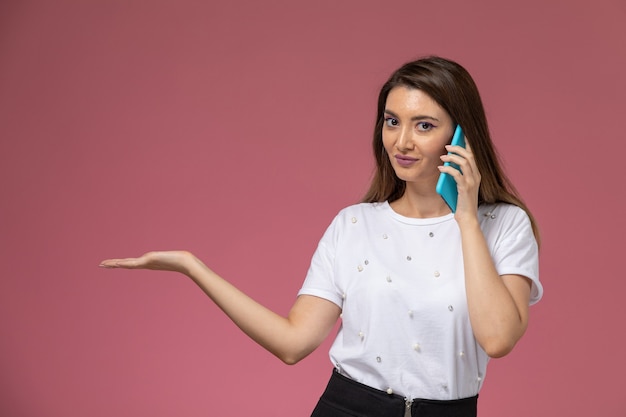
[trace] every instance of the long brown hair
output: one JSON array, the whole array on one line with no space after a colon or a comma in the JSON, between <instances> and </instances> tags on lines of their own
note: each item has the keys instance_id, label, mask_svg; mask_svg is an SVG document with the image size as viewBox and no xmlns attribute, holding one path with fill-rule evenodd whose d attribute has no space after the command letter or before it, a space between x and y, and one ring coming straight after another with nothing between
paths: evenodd
<instances>
[{"instance_id":1,"label":"long brown hair","mask_svg":"<svg viewBox=\"0 0 626 417\"><path fill-rule=\"evenodd\" d=\"M435 56L430 56L406 64L393 73L381 89L378 99L377 113L372 145L376 163L376 170L370 187L362 202L396 201L404 194L406 183L396 176L382 142L382 130L387 96L394 87L401 86L422 90L438 103L451 117L454 123L461 126L471 146L481 177L478 200L480 204L503 202L513 204L523 209L529 216L535 237L539 240L538 228L533 216L502 169L497 153L490 136L484 109L478 90L469 73L460 65L455 62Z\"/></svg>"}]
</instances>

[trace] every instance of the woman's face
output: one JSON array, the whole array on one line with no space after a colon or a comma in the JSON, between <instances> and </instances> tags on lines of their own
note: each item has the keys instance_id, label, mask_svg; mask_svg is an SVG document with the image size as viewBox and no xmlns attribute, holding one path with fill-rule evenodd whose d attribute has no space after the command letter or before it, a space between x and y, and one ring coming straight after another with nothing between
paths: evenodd
<instances>
[{"instance_id":1,"label":"woman's face","mask_svg":"<svg viewBox=\"0 0 626 417\"><path fill-rule=\"evenodd\" d=\"M433 191L439 175L438 166L442 164L440 156L446 153L444 146L450 143L454 128L451 116L423 91L398 85L389 92L386 103L382 132L383 144L397 176L408 183L432 183Z\"/></svg>"}]
</instances>

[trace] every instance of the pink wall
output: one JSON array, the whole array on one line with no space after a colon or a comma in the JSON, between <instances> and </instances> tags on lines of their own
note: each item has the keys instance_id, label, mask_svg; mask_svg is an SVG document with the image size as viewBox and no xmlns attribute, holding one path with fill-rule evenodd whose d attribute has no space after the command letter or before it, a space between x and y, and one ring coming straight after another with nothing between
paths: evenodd
<instances>
[{"instance_id":1,"label":"pink wall","mask_svg":"<svg viewBox=\"0 0 626 417\"><path fill-rule=\"evenodd\" d=\"M0 416L135 416L307 416L329 377L328 343L296 367L286 367L243 336L189 280L167 273L112 271L96 268L102 258L138 255L150 249L188 249L258 300L283 313L289 310L319 238L338 209L357 201L365 190L372 167L369 146L375 96L386 76L402 62L431 52L458 60L472 72L483 94L493 132L509 172L536 215L543 229L542 278L547 292L543 301L532 309L531 328L512 355L492 362L480 406L482 417L626 415L622 380L626 367L623 294L626 290L623 263L625 216L622 156L626 150L622 125L626 87L626 6L622 0L572 1L388 1L257 2L251 1L0 1L0 261Z\"/></svg>"}]
</instances>

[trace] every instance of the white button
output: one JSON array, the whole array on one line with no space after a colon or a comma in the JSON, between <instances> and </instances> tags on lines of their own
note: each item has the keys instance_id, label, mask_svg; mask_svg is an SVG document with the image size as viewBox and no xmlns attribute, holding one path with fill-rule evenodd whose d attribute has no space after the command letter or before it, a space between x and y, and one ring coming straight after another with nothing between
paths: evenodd
<instances>
[{"instance_id":1,"label":"white button","mask_svg":"<svg viewBox=\"0 0 626 417\"><path fill-rule=\"evenodd\" d=\"M386 279L387 282L392 282L392 278L389 276L387 276Z\"/></svg>"},{"instance_id":2,"label":"white button","mask_svg":"<svg viewBox=\"0 0 626 417\"><path fill-rule=\"evenodd\" d=\"M354 217L352 217L351 220L352 223L356 223L357 221L358 220Z\"/></svg>"},{"instance_id":3,"label":"white button","mask_svg":"<svg viewBox=\"0 0 626 417\"><path fill-rule=\"evenodd\" d=\"M359 272L362 272L363 270L363 268L360 264L357 268Z\"/></svg>"},{"instance_id":4,"label":"white button","mask_svg":"<svg viewBox=\"0 0 626 417\"><path fill-rule=\"evenodd\" d=\"M411 317L413 317L413 312L414 311L410 310L408 312L409 317L413 318Z\"/></svg>"},{"instance_id":5,"label":"white button","mask_svg":"<svg viewBox=\"0 0 626 417\"><path fill-rule=\"evenodd\" d=\"M361 330L361 332L359 332L359 336L361 340L364 340L364 334Z\"/></svg>"},{"instance_id":6,"label":"white button","mask_svg":"<svg viewBox=\"0 0 626 417\"><path fill-rule=\"evenodd\" d=\"M387 394L391 395L393 394L393 390L390 388L389 388L386 390Z\"/></svg>"},{"instance_id":7,"label":"white button","mask_svg":"<svg viewBox=\"0 0 626 417\"><path fill-rule=\"evenodd\" d=\"M388 238L387 234L384 234L382 235L383 239L388 239Z\"/></svg>"},{"instance_id":8,"label":"white button","mask_svg":"<svg viewBox=\"0 0 626 417\"><path fill-rule=\"evenodd\" d=\"M465 355L464 351L460 351L459 354L460 357L464 357Z\"/></svg>"},{"instance_id":9,"label":"white button","mask_svg":"<svg viewBox=\"0 0 626 417\"><path fill-rule=\"evenodd\" d=\"M416 342L413 346L413 349L416 351L420 351L421 348L419 344L417 343Z\"/></svg>"},{"instance_id":10,"label":"white button","mask_svg":"<svg viewBox=\"0 0 626 417\"><path fill-rule=\"evenodd\" d=\"M440 273L439 271L435 271L434 274L435 277L440 277Z\"/></svg>"},{"instance_id":11,"label":"white button","mask_svg":"<svg viewBox=\"0 0 626 417\"><path fill-rule=\"evenodd\" d=\"M451 313L454 309L452 305L449 305L448 308L448 309Z\"/></svg>"}]
</instances>

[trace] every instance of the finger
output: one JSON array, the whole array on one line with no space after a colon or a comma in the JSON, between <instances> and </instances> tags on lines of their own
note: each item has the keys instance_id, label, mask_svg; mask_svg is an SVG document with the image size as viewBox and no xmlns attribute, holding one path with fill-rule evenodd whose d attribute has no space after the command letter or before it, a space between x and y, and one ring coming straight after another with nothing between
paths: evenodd
<instances>
[{"instance_id":1,"label":"finger","mask_svg":"<svg viewBox=\"0 0 626 417\"><path fill-rule=\"evenodd\" d=\"M463 175L462 172L455 168L451 166L440 165L438 168L440 172L448 174L454 178L457 184L463 179Z\"/></svg>"},{"instance_id":2,"label":"finger","mask_svg":"<svg viewBox=\"0 0 626 417\"><path fill-rule=\"evenodd\" d=\"M105 268L138 268L138 258L125 258L123 259L110 259L102 261L99 266Z\"/></svg>"},{"instance_id":3,"label":"finger","mask_svg":"<svg viewBox=\"0 0 626 417\"><path fill-rule=\"evenodd\" d=\"M466 167L466 169L461 171L465 174L468 169L467 167L471 168L472 172L477 172L477 165L473 154L471 149L467 149L462 147L456 146L447 145L445 150L448 150L449 154L442 156L442 160L456 163L457 165ZM463 162L467 161L468 165Z\"/></svg>"},{"instance_id":4,"label":"finger","mask_svg":"<svg viewBox=\"0 0 626 417\"><path fill-rule=\"evenodd\" d=\"M470 149L467 159L467 165L469 170L471 171L472 175L477 182L480 183L481 179L481 174L476 160L473 153L472 153Z\"/></svg>"},{"instance_id":5,"label":"finger","mask_svg":"<svg viewBox=\"0 0 626 417\"><path fill-rule=\"evenodd\" d=\"M108 268L116 268L117 266L117 261L119 260L113 259L108 259L100 262L99 267Z\"/></svg>"},{"instance_id":6,"label":"finger","mask_svg":"<svg viewBox=\"0 0 626 417\"><path fill-rule=\"evenodd\" d=\"M465 147L467 155L467 158L471 166L474 171L478 172L477 167L476 161L474 156L472 148L469 142L465 136Z\"/></svg>"},{"instance_id":7,"label":"finger","mask_svg":"<svg viewBox=\"0 0 626 417\"><path fill-rule=\"evenodd\" d=\"M446 166L444 165L439 167L440 172L444 172L452 176L459 187L471 189L480 183L480 174L471 159L466 159L457 155L446 155L441 158L444 162L449 162L458 165L459 170L452 166Z\"/></svg>"},{"instance_id":8,"label":"finger","mask_svg":"<svg viewBox=\"0 0 626 417\"><path fill-rule=\"evenodd\" d=\"M460 170L462 175L469 175L472 171L472 166L468 158L461 155L453 154L446 154L448 155L443 155L439 158L444 162L456 164Z\"/></svg>"},{"instance_id":9,"label":"finger","mask_svg":"<svg viewBox=\"0 0 626 417\"><path fill-rule=\"evenodd\" d=\"M445 148L448 153L455 154L468 158L473 155L471 149L467 147L464 147L456 145L446 145Z\"/></svg>"}]
</instances>

